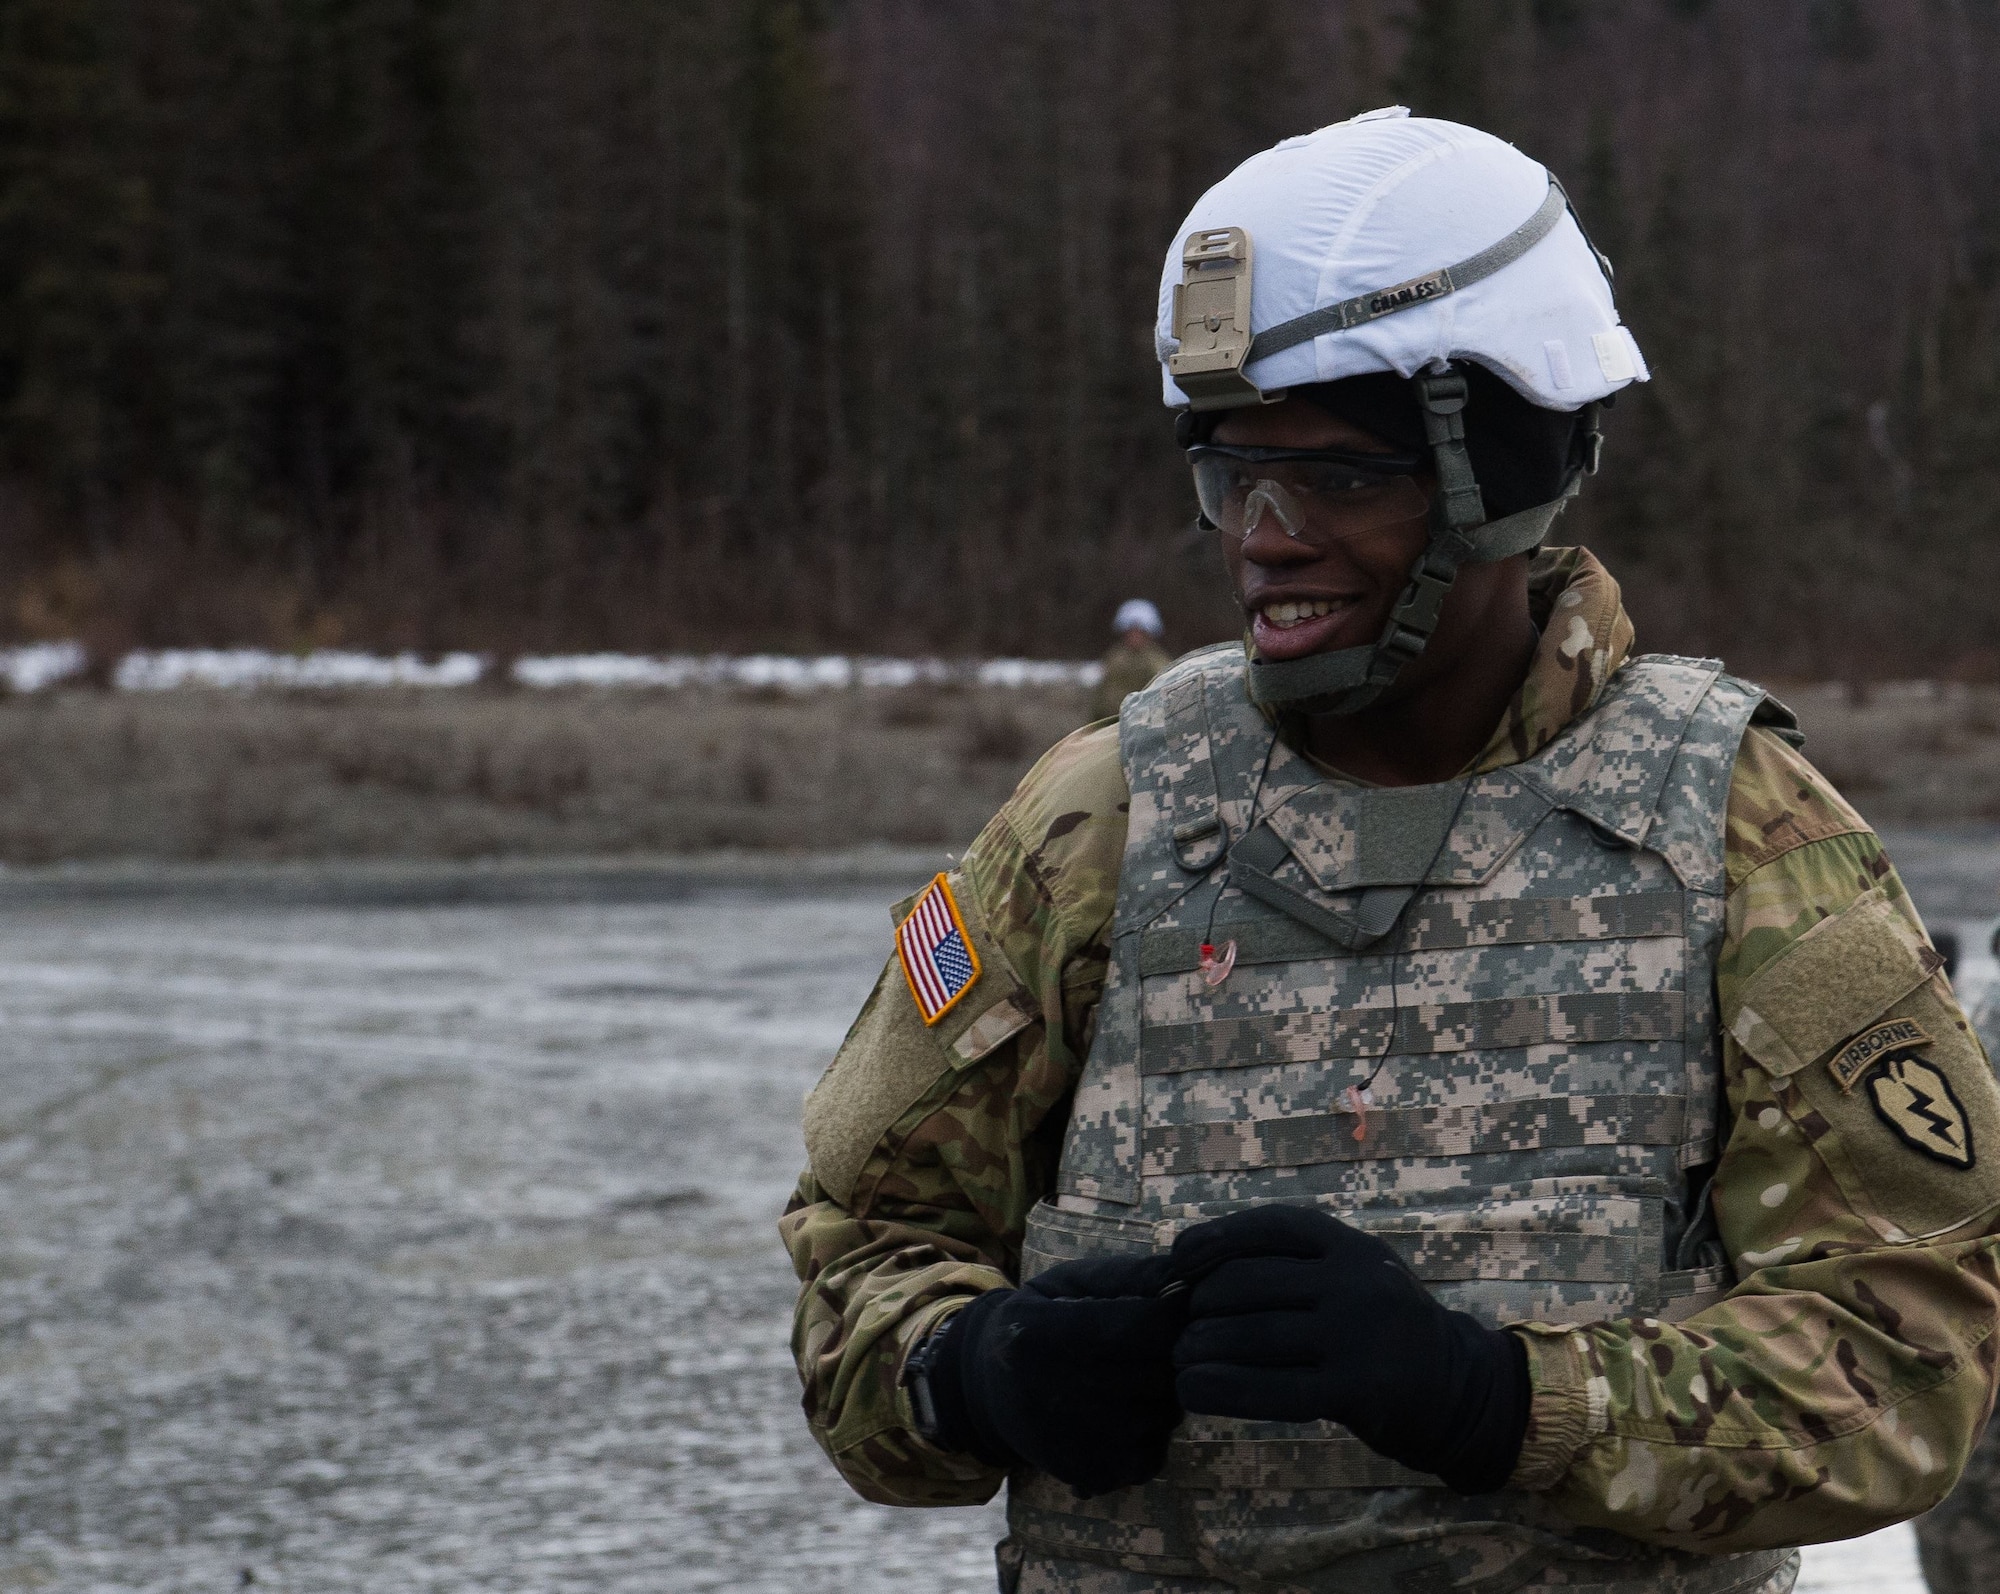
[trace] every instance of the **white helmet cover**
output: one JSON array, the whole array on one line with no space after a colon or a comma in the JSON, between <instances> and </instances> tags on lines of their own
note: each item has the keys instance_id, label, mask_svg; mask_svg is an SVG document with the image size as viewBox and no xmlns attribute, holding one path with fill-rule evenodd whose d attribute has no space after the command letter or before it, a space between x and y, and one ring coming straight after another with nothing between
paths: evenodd
<instances>
[{"instance_id":1,"label":"white helmet cover","mask_svg":"<svg viewBox=\"0 0 2000 1594\"><path fill-rule=\"evenodd\" d=\"M1164 626L1159 610L1153 602L1144 598L1130 598L1121 603L1114 619L1113 631L1120 634L1135 629L1146 632L1156 638L1164 636Z\"/></svg>"},{"instance_id":2,"label":"white helmet cover","mask_svg":"<svg viewBox=\"0 0 2000 1594\"><path fill-rule=\"evenodd\" d=\"M1165 367L1179 347L1173 318L1175 290L1183 278L1182 240L1201 229L1242 228L1254 247L1250 329L1261 335L1321 308L1359 299L1472 259L1522 227L1549 198L1552 179L1544 166L1489 133L1393 107L1289 139L1243 163L1200 197L1169 248L1161 283L1155 336L1167 406L1184 409L1190 401ZM1408 377L1452 359L1478 361L1539 407L1570 412L1650 375L1636 342L1619 321L1609 282L1575 218L1566 212L1527 251L1482 279L1261 357L1253 351L1243 375L1264 393L1384 370Z\"/></svg>"}]
</instances>

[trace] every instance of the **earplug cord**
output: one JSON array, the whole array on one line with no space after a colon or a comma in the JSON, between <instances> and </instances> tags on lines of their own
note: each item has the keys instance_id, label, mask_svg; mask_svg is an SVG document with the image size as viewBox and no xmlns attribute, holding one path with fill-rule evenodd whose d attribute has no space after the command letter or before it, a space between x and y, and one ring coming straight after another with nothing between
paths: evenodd
<instances>
[{"instance_id":1,"label":"earplug cord","mask_svg":"<svg viewBox=\"0 0 2000 1594\"><path fill-rule=\"evenodd\" d=\"M1221 896L1229 885L1228 850L1225 846L1216 884L1217 888L1209 903L1202 940L1199 950L1204 971L1214 966L1213 924ZM1256 826L1262 793L1279 738L1274 725L1253 789L1249 815L1243 830L1246 835Z\"/></svg>"},{"instance_id":2,"label":"earplug cord","mask_svg":"<svg viewBox=\"0 0 2000 1594\"><path fill-rule=\"evenodd\" d=\"M1449 820L1420 876L1417 890L1399 914L1395 923L1396 942L1390 953L1391 999L1387 1032L1381 1049L1372 1059L1373 1067L1367 1077L1358 1084L1350 1084L1342 1093L1350 1110L1356 1114L1358 1121L1354 1136L1357 1141L1365 1139L1367 1097L1394 1048L1400 1025L1400 978L1405 952L1403 928L1405 919L1449 843L1461 814L1475 776L1464 778Z\"/></svg>"}]
</instances>

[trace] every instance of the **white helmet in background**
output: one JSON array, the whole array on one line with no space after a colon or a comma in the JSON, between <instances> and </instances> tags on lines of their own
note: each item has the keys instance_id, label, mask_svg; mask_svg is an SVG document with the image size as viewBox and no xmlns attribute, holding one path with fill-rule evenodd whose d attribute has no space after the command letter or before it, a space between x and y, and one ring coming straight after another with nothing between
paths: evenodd
<instances>
[{"instance_id":1,"label":"white helmet in background","mask_svg":"<svg viewBox=\"0 0 2000 1594\"><path fill-rule=\"evenodd\" d=\"M1395 373L1411 381L1437 477L1430 541L1378 643L1283 663L1251 660L1251 693L1265 704L1317 713L1353 713L1376 700L1425 646L1461 564L1509 558L1538 546L1597 458L1597 403L1649 373L1635 340L1617 317L1607 260L1590 244L1552 173L1507 143L1477 129L1391 107L1285 141L1243 163L1195 203L1166 258L1155 338L1167 405L1200 414L1279 400L1290 390L1373 373ZM1579 416L1579 453L1554 498L1489 522L1465 444L1466 378L1452 361L1486 367L1531 406ZM1184 416L1184 440L1201 432Z\"/></svg>"},{"instance_id":2,"label":"white helmet in background","mask_svg":"<svg viewBox=\"0 0 2000 1594\"><path fill-rule=\"evenodd\" d=\"M1149 599L1131 598L1122 603L1116 613L1112 629L1120 634L1137 629L1157 638L1164 636L1163 621L1158 609Z\"/></svg>"}]
</instances>

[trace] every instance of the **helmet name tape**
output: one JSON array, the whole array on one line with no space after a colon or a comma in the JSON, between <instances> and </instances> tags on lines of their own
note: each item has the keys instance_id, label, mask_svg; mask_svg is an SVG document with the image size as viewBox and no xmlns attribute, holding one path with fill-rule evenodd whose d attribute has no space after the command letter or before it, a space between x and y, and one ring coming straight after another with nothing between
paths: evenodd
<instances>
[{"instance_id":1,"label":"helmet name tape","mask_svg":"<svg viewBox=\"0 0 2000 1594\"><path fill-rule=\"evenodd\" d=\"M1377 316L1450 293L1452 286L1448 272L1440 270L1401 284L1369 297L1367 308L1371 316Z\"/></svg>"}]
</instances>

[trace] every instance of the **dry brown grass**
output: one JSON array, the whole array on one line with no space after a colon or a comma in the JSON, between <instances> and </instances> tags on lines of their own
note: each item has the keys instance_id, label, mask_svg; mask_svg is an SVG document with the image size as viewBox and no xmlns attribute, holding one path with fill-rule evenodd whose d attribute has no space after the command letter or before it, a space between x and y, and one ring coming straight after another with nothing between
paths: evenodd
<instances>
[{"instance_id":1,"label":"dry brown grass","mask_svg":"<svg viewBox=\"0 0 2000 1594\"><path fill-rule=\"evenodd\" d=\"M868 843L961 845L973 836L1040 752L1085 719L1086 694L1072 689L978 692L927 689L770 698L703 692L241 694L198 690L141 696L78 690L0 701L0 860L21 864L104 857L200 858L443 857L697 851L722 847L826 850Z\"/></svg>"},{"instance_id":2,"label":"dry brown grass","mask_svg":"<svg viewBox=\"0 0 2000 1594\"><path fill-rule=\"evenodd\" d=\"M17 864L118 857L177 859L447 858L697 852L720 848L819 850L874 844L959 847L973 836L1040 752L1085 718L1086 694L1075 690L923 689L787 697L703 692L389 692L297 694L184 691L153 696L74 690L0 701L0 860ZM1872 821L1884 824L2000 818L2000 687L1885 685L1859 696L1836 685L1780 689L1805 720L1810 755Z\"/></svg>"}]
</instances>

